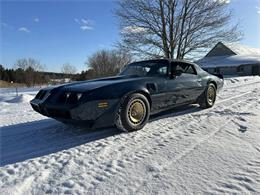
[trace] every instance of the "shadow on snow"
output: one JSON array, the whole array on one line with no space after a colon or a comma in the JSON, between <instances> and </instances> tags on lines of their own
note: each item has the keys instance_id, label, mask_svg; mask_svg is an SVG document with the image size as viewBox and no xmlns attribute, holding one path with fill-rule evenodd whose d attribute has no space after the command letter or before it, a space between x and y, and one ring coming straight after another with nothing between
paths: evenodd
<instances>
[{"instance_id":1,"label":"shadow on snow","mask_svg":"<svg viewBox=\"0 0 260 195\"><path fill-rule=\"evenodd\" d=\"M0 166L18 162L56 152L74 147L83 144L121 133L117 129L113 128L97 130L92 130L84 128L68 126L52 119L45 119L39 121L31 122L3 127L0 129L1 135L1 145L0 162Z\"/></svg>"},{"instance_id":2,"label":"shadow on snow","mask_svg":"<svg viewBox=\"0 0 260 195\"><path fill-rule=\"evenodd\" d=\"M0 157L0 166L4 166L10 164L45 155L68 149L76 146L108 137L122 133L115 128L111 128L95 130L88 129L86 128L69 126L56 121L52 119L43 119L43 120L2 127L0 131L1 140ZM194 105L190 105L165 112L151 116L150 122L160 119L193 113L202 110Z\"/></svg>"}]
</instances>

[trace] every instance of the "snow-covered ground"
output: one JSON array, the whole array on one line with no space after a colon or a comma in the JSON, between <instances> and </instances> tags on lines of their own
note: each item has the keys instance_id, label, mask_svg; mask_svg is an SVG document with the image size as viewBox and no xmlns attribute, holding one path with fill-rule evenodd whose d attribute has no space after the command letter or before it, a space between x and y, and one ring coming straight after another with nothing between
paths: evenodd
<instances>
[{"instance_id":1,"label":"snow-covered ground","mask_svg":"<svg viewBox=\"0 0 260 195\"><path fill-rule=\"evenodd\" d=\"M143 130L131 133L121 133L112 128L92 131L87 129L70 127L35 113L27 102L36 94L36 90L26 90L17 97L12 92L0 89L0 158L1 163L0 170L0 194L89 194L224 194L260 194L260 77L255 77L246 77L226 78L223 90L219 93L217 101L213 108L205 110L200 109L197 105L193 105L152 117L150 121Z\"/></svg>"}]
</instances>

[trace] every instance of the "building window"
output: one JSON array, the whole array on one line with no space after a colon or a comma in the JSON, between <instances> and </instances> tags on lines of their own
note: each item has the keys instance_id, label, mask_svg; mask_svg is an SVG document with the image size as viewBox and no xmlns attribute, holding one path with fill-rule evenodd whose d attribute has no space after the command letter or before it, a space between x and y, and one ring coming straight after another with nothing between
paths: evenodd
<instances>
[{"instance_id":1,"label":"building window","mask_svg":"<svg viewBox=\"0 0 260 195\"><path fill-rule=\"evenodd\" d=\"M214 73L220 73L220 69L218 68L214 68Z\"/></svg>"},{"instance_id":2,"label":"building window","mask_svg":"<svg viewBox=\"0 0 260 195\"><path fill-rule=\"evenodd\" d=\"M237 72L240 73L244 71L244 67L243 66L239 66L238 68L237 66Z\"/></svg>"}]
</instances>

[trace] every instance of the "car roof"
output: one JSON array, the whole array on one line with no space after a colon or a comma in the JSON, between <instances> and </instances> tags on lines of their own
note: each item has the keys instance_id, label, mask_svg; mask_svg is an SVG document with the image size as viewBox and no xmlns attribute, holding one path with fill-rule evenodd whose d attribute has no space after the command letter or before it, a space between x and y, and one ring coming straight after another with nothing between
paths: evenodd
<instances>
[{"instance_id":1,"label":"car roof","mask_svg":"<svg viewBox=\"0 0 260 195\"><path fill-rule=\"evenodd\" d=\"M166 58L162 58L160 59L156 59L144 60L132 62L134 63L137 62L135 63L142 62L154 62L158 61L156 62L160 61L164 61L175 62L179 62L191 64L197 66L198 66L198 65L192 62L186 60L178 59L172 59Z\"/></svg>"}]
</instances>

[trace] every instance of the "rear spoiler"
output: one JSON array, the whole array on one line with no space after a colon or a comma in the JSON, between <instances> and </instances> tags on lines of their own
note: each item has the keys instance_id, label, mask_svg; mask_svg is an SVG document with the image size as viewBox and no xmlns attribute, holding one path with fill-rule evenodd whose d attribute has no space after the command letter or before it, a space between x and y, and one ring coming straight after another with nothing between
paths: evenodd
<instances>
[{"instance_id":1,"label":"rear spoiler","mask_svg":"<svg viewBox=\"0 0 260 195\"><path fill-rule=\"evenodd\" d=\"M219 78L223 80L223 75L219 74L213 74L213 75L218 77Z\"/></svg>"}]
</instances>

